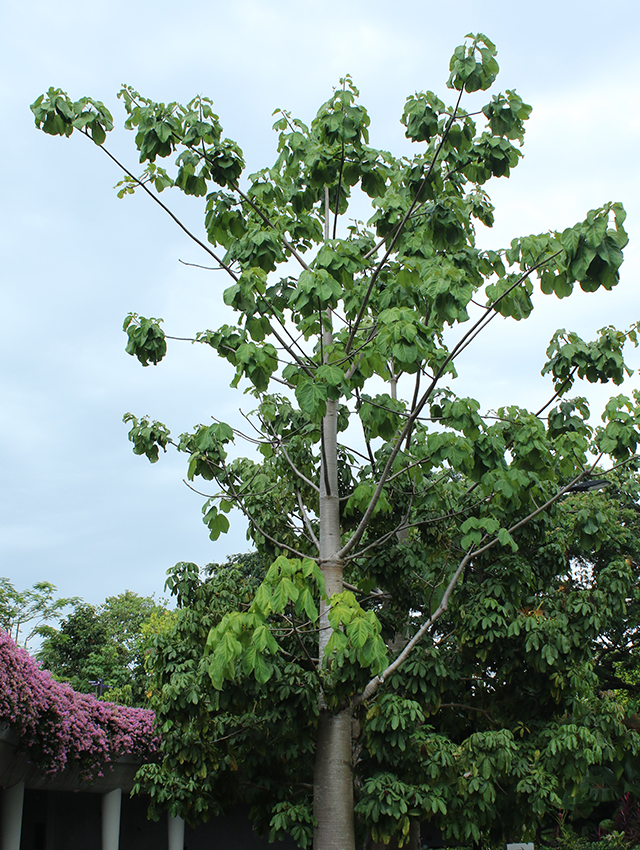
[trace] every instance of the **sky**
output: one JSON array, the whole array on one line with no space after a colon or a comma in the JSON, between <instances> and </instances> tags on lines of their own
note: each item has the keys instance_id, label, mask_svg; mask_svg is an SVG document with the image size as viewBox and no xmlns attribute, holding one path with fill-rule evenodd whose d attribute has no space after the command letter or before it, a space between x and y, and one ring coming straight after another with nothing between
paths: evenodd
<instances>
[{"instance_id":1,"label":"sky","mask_svg":"<svg viewBox=\"0 0 640 850\"><path fill-rule=\"evenodd\" d=\"M145 369L126 353L122 323L128 312L164 318L167 334L186 337L224 322L221 276L179 264L207 262L201 252L145 197L116 198L117 169L84 137L50 138L35 129L28 105L51 85L104 101L122 127L123 110L115 95L123 82L159 101L186 101L198 93L212 97L226 133L242 145L250 171L270 164L276 156L272 112L281 106L308 123L341 76L350 72L371 115L371 144L397 152L410 150L399 121L406 96L428 89L445 96L449 56L468 32L484 32L496 43L501 72L492 92L515 88L532 107L522 162L509 180L492 180L486 187L496 206L496 227L478 236L484 247L505 247L513 237L571 226L608 199L625 203L630 242L618 288L562 301L537 294L533 317L524 324L497 320L475 348L459 361L459 393L478 397L485 409L507 403L540 406L550 395L549 383L538 376L550 335L561 326L590 337L602 325L625 327L640 319L640 55L635 44L640 15L637 0L515 2L458 0L457 4L369 0L193 2L40 2L25 0L5 7L0 28L0 115L2 303L0 314L0 572L21 589L43 579L55 583L60 594L79 596L95 604L124 590L162 594L166 570L181 559L202 565L248 549L243 522L234 522L230 533L212 544L201 521L201 498L184 486L184 457L168 454L155 465L133 455L122 416L128 411L160 419L177 435L212 416L239 425L252 399L228 388L230 370L201 346L171 344L165 362ZM173 193L162 196L190 227L202 234L202 204ZM119 128L107 142L129 167L137 162L132 135ZM609 396L609 385L593 394L595 410ZM629 351L631 368L640 366L638 353ZM634 376L623 391L640 386Z\"/></svg>"}]
</instances>

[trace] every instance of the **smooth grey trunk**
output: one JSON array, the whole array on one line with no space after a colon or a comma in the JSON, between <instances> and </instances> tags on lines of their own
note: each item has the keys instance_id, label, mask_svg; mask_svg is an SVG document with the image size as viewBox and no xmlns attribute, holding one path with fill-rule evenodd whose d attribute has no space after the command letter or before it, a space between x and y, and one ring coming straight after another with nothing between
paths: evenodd
<instances>
[{"instance_id":1,"label":"smooth grey trunk","mask_svg":"<svg viewBox=\"0 0 640 850\"><path fill-rule=\"evenodd\" d=\"M351 743L351 713L348 709L336 715L332 715L325 711L321 712L318 725L314 785L314 814L318 823L314 836L314 850L354 850L355 844L353 810L352 752Z\"/></svg>"},{"instance_id":2,"label":"smooth grey trunk","mask_svg":"<svg viewBox=\"0 0 640 850\"><path fill-rule=\"evenodd\" d=\"M314 850L355 850L353 796L351 710L345 710L335 715L327 710L323 695L319 694L319 712L314 779L314 815L318 824L314 834ZM343 591L343 560L335 555L341 550L341 533L339 509L337 443L338 402L329 400L322 422L319 510L320 525L319 532L320 567L324 577L327 597ZM329 607L321 600L319 644L319 664L322 668L326 646L332 634L328 617ZM331 314L326 313L327 326L322 331L322 343L325 355L334 340L330 324ZM325 189L325 239L329 239L329 212L328 191Z\"/></svg>"},{"instance_id":3,"label":"smooth grey trunk","mask_svg":"<svg viewBox=\"0 0 640 850\"><path fill-rule=\"evenodd\" d=\"M337 459L337 425L338 403L334 401L327 401L327 410L322 422L322 451L319 504L320 527L319 532L320 565L325 581L326 592L328 597L341 592L343 588L343 560L335 556L341 547L341 535L339 507ZM321 601L319 651L319 661L322 666L325 649L331 634L331 629L328 618L329 606Z\"/></svg>"},{"instance_id":4,"label":"smooth grey trunk","mask_svg":"<svg viewBox=\"0 0 640 850\"><path fill-rule=\"evenodd\" d=\"M327 400L326 412L321 424L321 458L319 506L319 549L320 565L325 581L326 592L328 597L342 591L343 569L342 559L335 557L341 548L341 533L339 507L337 455L337 435L338 401ZM320 619L319 662L321 667L326 646L330 638L331 630L328 619L328 606L321 601ZM327 363L329 349L333 342L331 311L327 310L322 318L324 322L321 332L323 359ZM325 186L325 241L329 241L330 233L329 189Z\"/></svg>"}]
</instances>

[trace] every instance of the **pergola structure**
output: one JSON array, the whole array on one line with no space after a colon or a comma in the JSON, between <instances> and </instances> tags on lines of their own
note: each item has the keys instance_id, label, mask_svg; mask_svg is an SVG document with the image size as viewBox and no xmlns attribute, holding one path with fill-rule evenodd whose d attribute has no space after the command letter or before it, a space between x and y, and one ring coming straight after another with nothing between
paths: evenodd
<instances>
[{"instance_id":1,"label":"pergola structure","mask_svg":"<svg viewBox=\"0 0 640 850\"><path fill-rule=\"evenodd\" d=\"M18 736L6 727L0 734L0 850L166 850L248 850L272 850L273 845L253 832L247 808L238 808L225 817L217 817L193 830L182 819L169 817L159 823L147 819L148 800L141 796L129 797L141 759L125 755L106 767L104 776L88 781L82 779L77 767L71 767L54 774L48 774L34 764L22 750ZM291 838L278 843L279 850L298 850Z\"/></svg>"},{"instance_id":2,"label":"pergola structure","mask_svg":"<svg viewBox=\"0 0 640 850\"><path fill-rule=\"evenodd\" d=\"M66 818L85 815L84 820L98 833L90 843L104 850L120 850L121 817L123 794L127 795L133 787L135 774L142 763L140 759L126 756L120 758L105 770L105 775L89 781L83 780L77 767L70 767L56 774L47 774L35 765L20 748L18 736L8 728L0 733L0 785L1 791L0 850L21 850L21 845L43 850L51 850L60 843L56 841L56 808L64 808ZM181 818L168 817L166 830L168 850L183 850L185 825ZM147 822L153 835L153 846L157 846L158 825ZM32 805L25 810L25 792L40 792L33 795ZM99 818L96 818L95 796L100 796ZM90 805L84 804L83 797L89 793L94 798ZM55 806L69 797L73 805ZM146 843L139 835L136 846L143 848ZM57 824L63 827L68 832L69 824ZM79 823L79 832L87 826Z\"/></svg>"}]
</instances>

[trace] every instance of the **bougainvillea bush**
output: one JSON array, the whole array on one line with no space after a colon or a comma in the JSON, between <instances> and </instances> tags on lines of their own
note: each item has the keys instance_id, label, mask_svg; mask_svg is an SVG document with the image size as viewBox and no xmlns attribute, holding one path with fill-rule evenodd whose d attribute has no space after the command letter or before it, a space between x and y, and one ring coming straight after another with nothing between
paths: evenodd
<instances>
[{"instance_id":1,"label":"bougainvillea bush","mask_svg":"<svg viewBox=\"0 0 640 850\"><path fill-rule=\"evenodd\" d=\"M5 724L19 735L22 746L32 761L48 772L55 773L69 766L78 766L82 776L87 779L101 775L106 765L125 754L143 757L149 756L157 750L160 741L155 729L155 714L150 710L125 707L98 700L93 696L76 692L68 685L55 681L50 673L41 669L27 651L18 647L8 634L0 631L0 725Z\"/></svg>"}]
</instances>

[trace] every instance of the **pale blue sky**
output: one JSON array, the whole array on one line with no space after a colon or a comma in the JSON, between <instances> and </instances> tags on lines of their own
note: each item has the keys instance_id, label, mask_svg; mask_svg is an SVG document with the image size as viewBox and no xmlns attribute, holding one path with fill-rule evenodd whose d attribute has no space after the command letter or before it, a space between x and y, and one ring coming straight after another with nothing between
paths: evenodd
<instances>
[{"instance_id":1,"label":"pale blue sky","mask_svg":"<svg viewBox=\"0 0 640 850\"><path fill-rule=\"evenodd\" d=\"M637 2L459 2L454 6L429 2L271 2L150 3L113 1L80 4L25 1L4 11L0 36L2 183L2 308L0 317L0 572L21 588L43 578L55 582L61 592L96 602L127 588L140 593L161 592L166 569L179 559L205 563L248 548L240 525L214 545L200 519L201 499L183 486L184 459L168 455L154 466L132 454L121 419L127 410L164 420L177 434L212 415L237 423L237 407L250 407L250 399L227 389L229 374L210 351L173 345L161 366L144 369L124 353L123 317L130 311L164 317L167 332L181 337L220 323L223 279L179 265L178 259L203 262L195 247L144 197L118 201L112 188L120 176L111 163L82 138L52 139L35 130L28 105L50 85L104 100L119 121L123 114L115 95L122 81L159 100L187 100L197 92L212 96L226 132L239 141L253 170L271 162L275 146L271 112L281 106L308 121L345 71L351 73L372 116L371 143L396 150L406 144L398 121L406 95L429 88L444 95L449 55L468 31L484 31L498 46L501 72L495 89L515 88L533 107L523 162L511 178L487 186L497 206L496 231L482 237L491 246L505 245L513 236L569 226L606 200L622 200L629 211L630 244L622 282L616 291L562 302L546 298L526 325L493 322L492 335L461 364L461 392L478 396L485 407L511 402L532 406L546 399L546 385L537 377L549 335L561 325L588 335L606 323L625 325L640 318L640 165L640 60L635 37L640 19ZM194 228L201 228L200 202L164 195ZM136 162L130 136L120 130L109 143L130 165Z\"/></svg>"}]
</instances>

